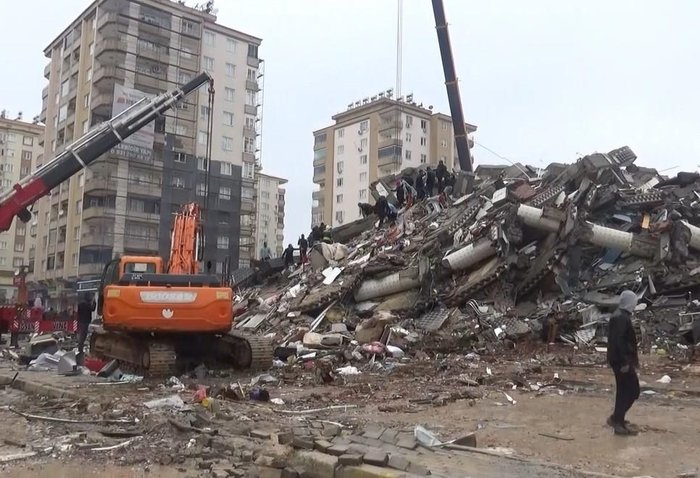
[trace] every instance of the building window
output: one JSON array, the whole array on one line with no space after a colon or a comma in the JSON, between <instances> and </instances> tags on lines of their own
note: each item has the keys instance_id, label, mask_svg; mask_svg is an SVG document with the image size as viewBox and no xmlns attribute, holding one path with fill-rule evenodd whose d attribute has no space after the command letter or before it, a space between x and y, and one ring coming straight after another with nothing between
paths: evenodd
<instances>
[{"instance_id":1,"label":"building window","mask_svg":"<svg viewBox=\"0 0 700 478\"><path fill-rule=\"evenodd\" d=\"M63 97L67 96L68 93L70 88L70 80L66 80L62 82L61 87L61 97Z\"/></svg>"},{"instance_id":2,"label":"building window","mask_svg":"<svg viewBox=\"0 0 700 478\"><path fill-rule=\"evenodd\" d=\"M411 152L410 150L406 150L405 153L405 159L407 160L411 160Z\"/></svg>"},{"instance_id":3,"label":"building window","mask_svg":"<svg viewBox=\"0 0 700 478\"><path fill-rule=\"evenodd\" d=\"M88 120L84 120L82 124L82 130L83 134L87 133L89 129L89 124Z\"/></svg>"},{"instance_id":4,"label":"building window","mask_svg":"<svg viewBox=\"0 0 700 478\"><path fill-rule=\"evenodd\" d=\"M255 118L250 116L246 116L245 119L245 127L251 130L255 130Z\"/></svg>"},{"instance_id":5,"label":"building window","mask_svg":"<svg viewBox=\"0 0 700 478\"><path fill-rule=\"evenodd\" d=\"M256 92L252 90L248 89L246 89L246 104L250 106L256 106L257 103L256 98Z\"/></svg>"},{"instance_id":6,"label":"building window","mask_svg":"<svg viewBox=\"0 0 700 478\"><path fill-rule=\"evenodd\" d=\"M409 143L411 142L412 135L410 135L412 134L407 132L406 135L406 142Z\"/></svg>"},{"instance_id":7,"label":"building window","mask_svg":"<svg viewBox=\"0 0 700 478\"><path fill-rule=\"evenodd\" d=\"M367 120L360 122L360 130L359 128L360 134L362 134L368 130L369 123Z\"/></svg>"},{"instance_id":8,"label":"building window","mask_svg":"<svg viewBox=\"0 0 700 478\"><path fill-rule=\"evenodd\" d=\"M13 267L20 267L22 266L24 262L23 258L19 257L15 257L14 259L13 257Z\"/></svg>"},{"instance_id":9,"label":"building window","mask_svg":"<svg viewBox=\"0 0 700 478\"><path fill-rule=\"evenodd\" d=\"M82 199L76 201L76 210L75 208L76 214L81 214L83 207L83 203ZM47 218L49 213L47 211Z\"/></svg>"},{"instance_id":10,"label":"building window","mask_svg":"<svg viewBox=\"0 0 700 478\"><path fill-rule=\"evenodd\" d=\"M201 119L206 120L209 118L210 112L210 107L202 105L200 107L200 115Z\"/></svg>"},{"instance_id":11,"label":"building window","mask_svg":"<svg viewBox=\"0 0 700 478\"><path fill-rule=\"evenodd\" d=\"M442 122L441 124L442 130L447 130L448 128L448 124L450 123L446 122Z\"/></svg>"},{"instance_id":12,"label":"building window","mask_svg":"<svg viewBox=\"0 0 700 478\"><path fill-rule=\"evenodd\" d=\"M421 123L421 129L424 131L428 130L427 129L427 120L423 119L422 118L420 125Z\"/></svg>"},{"instance_id":13,"label":"building window","mask_svg":"<svg viewBox=\"0 0 700 478\"><path fill-rule=\"evenodd\" d=\"M229 247L229 237L225 236L218 236L217 239L217 248L220 249L228 249Z\"/></svg>"},{"instance_id":14,"label":"building window","mask_svg":"<svg viewBox=\"0 0 700 478\"><path fill-rule=\"evenodd\" d=\"M427 155L425 154L421 154L420 159L421 164L426 164L427 162Z\"/></svg>"},{"instance_id":15,"label":"building window","mask_svg":"<svg viewBox=\"0 0 700 478\"><path fill-rule=\"evenodd\" d=\"M171 182L171 186L175 188L183 189L185 187L185 183L183 179L183 178L177 176L173 176Z\"/></svg>"},{"instance_id":16,"label":"building window","mask_svg":"<svg viewBox=\"0 0 700 478\"><path fill-rule=\"evenodd\" d=\"M247 74L247 81L256 82L257 80L257 73L255 69L249 68L248 67Z\"/></svg>"},{"instance_id":17,"label":"building window","mask_svg":"<svg viewBox=\"0 0 700 478\"><path fill-rule=\"evenodd\" d=\"M74 232L73 237L74 235L74 240L76 240L76 241L80 239L80 226L75 226L74 228Z\"/></svg>"},{"instance_id":18,"label":"building window","mask_svg":"<svg viewBox=\"0 0 700 478\"><path fill-rule=\"evenodd\" d=\"M344 220L344 211L336 211L335 216L336 222L342 224Z\"/></svg>"},{"instance_id":19,"label":"building window","mask_svg":"<svg viewBox=\"0 0 700 478\"><path fill-rule=\"evenodd\" d=\"M421 142L420 140L421 146L426 146L427 144L427 138L425 137L421 137Z\"/></svg>"},{"instance_id":20,"label":"building window","mask_svg":"<svg viewBox=\"0 0 700 478\"><path fill-rule=\"evenodd\" d=\"M206 158L200 158L197 158L197 166L199 170L203 171L207 171L208 169L208 162Z\"/></svg>"},{"instance_id":21,"label":"building window","mask_svg":"<svg viewBox=\"0 0 700 478\"><path fill-rule=\"evenodd\" d=\"M254 153L255 151L255 139L253 138L245 137L244 140L244 151L248 153Z\"/></svg>"},{"instance_id":22,"label":"building window","mask_svg":"<svg viewBox=\"0 0 700 478\"><path fill-rule=\"evenodd\" d=\"M214 70L214 59L210 57L204 55L203 60L203 67L205 70L210 72Z\"/></svg>"},{"instance_id":23,"label":"building window","mask_svg":"<svg viewBox=\"0 0 700 478\"><path fill-rule=\"evenodd\" d=\"M244 162L243 165L243 177L248 179L252 179L254 178L254 174L255 168L254 164L249 162Z\"/></svg>"},{"instance_id":24,"label":"building window","mask_svg":"<svg viewBox=\"0 0 700 478\"><path fill-rule=\"evenodd\" d=\"M197 196L205 196L206 194L206 185L203 183L198 183L196 188L196 192Z\"/></svg>"},{"instance_id":25,"label":"building window","mask_svg":"<svg viewBox=\"0 0 700 478\"><path fill-rule=\"evenodd\" d=\"M359 199L362 200L366 200L367 198L367 189L362 189L360 190L359 191Z\"/></svg>"},{"instance_id":26,"label":"building window","mask_svg":"<svg viewBox=\"0 0 700 478\"><path fill-rule=\"evenodd\" d=\"M258 58L258 46L253 44L249 44L248 47L248 57L257 58Z\"/></svg>"},{"instance_id":27,"label":"building window","mask_svg":"<svg viewBox=\"0 0 700 478\"><path fill-rule=\"evenodd\" d=\"M32 146L34 141L33 142L33 137L29 136L24 136L23 139L23 144L27 146Z\"/></svg>"},{"instance_id":28,"label":"building window","mask_svg":"<svg viewBox=\"0 0 700 478\"><path fill-rule=\"evenodd\" d=\"M359 180L363 185L367 180L367 172L361 172L359 176Z\"/></svg>"},{"instance_id":29,"label":"building window","mask_svg":"<svg viewBox=\"0 0 700 478\"><path fill-rule=\"evenodd\" d=\"M368 160L368 156L365 154L364 154L360 156L360 164L364 165L367 164Z\"/></svg>"},{"instance_id":30,"label":"building window","mask_svg":"<svg viewBox=\"0 0 700 478\"><path fill-rule=\"evenodd\" d=\"M194 25L192 22L183 19L182 22L181 31L184 33L188 33L190 34L194 32Z\"/></svg>"},{"instance_id":31,"label":"building window","mask_svg":"<svg viewBox=\"0 0 700 478\"><path fill-rule=\"evenodd\" d=\"M175 134L181 136L185 136L187 133L187 129L186 125L176 125L175 132Z\"/></svg>"},{"instance_id":32,"label":"building window","mask_svg":"<svg viewBox=\"0 0 700 478\"><path fill-rule=\"evenodd\" d=\"M222 138L222 150L225 151L232 151L233 149L233 138L224 136ZM223 169L223 163L222 165L222 171Z\"/></svg>"},{"instance_id":33,"label":"building window","mask_svg":"<svg viewBox=\"0 0 700 478\"><path fill-rule=\"evenodd\" d=\"M190 59L192 56L192 51L188 47L182 46L181 49L181 57L184 59Z\"/></svg>"},{"instance_id":34,"label":"building window","mask_svg":"<svg viewBox=\"0 0 700 478\"><path fill-rule=\"evenodd\" d=\"M229 112L224 112L223 115L223 124L229 126L233 126L234 124L234 114Z\"/></svg>"},{"instance_id":35,"label":"building window","mask_svg":"<svg viewBox=\"0 0 700 478\"><path fill-rule=\"evenodd\" d=\"M86 82L90 82L92 78L92 67L88 67L88 68L86 71Z\"/></svg>"},{"instance_id":36,"label":"building window","mask_svg":"<svg viewBox=\"0 0 700 478\"><path fill-rule=\"evenodd\" d=\"M180 71L178 75L178 80L181 85L184 84L188 83L191 79L191 75L188 73L181 71Z\"/></svg>"},{"instance_id":37,"label":"building window","mask_svg":"<svg viewBox=\"0 0 700 478\"><path fill-rule=\"evenodd\" d=\"M412 126L413 122L413 117L409 115L407 115L405 121L406 128L410 128Z\"/></svg>"},{"instance_id":38,"label":"building window","mask_svg":"<svg viewBox=\"0 0 700 478\"><path fill-rule=\"evenodd\" d=\"M339 194L337 195L336 196L336 202L337 204L341 204L343 201L343 194Z\"/></svg>"},{"instance_id":39,"label":"building window","mask_svg":"<svg viewBox=\"0 0 700 478\"><path fill-rule=\"evenodd\" d=\"M24 242L16 242L14 246L14 251L17 252L23 252L25 247Z\"/></svg>"},{"instance_id":40,"label":"building window","mask_svg":"<svg viewBox=\"0 0 700 478\"><path fill-rule=\"evenodd\" d=\"M204 34L204 43L209 46L214 46L215 44L215 34L209 31L205 31Z\"/></svg>"},{"instance_id":41,"label":"building window","mask_svg":"<svg viewBox=\"0 0 700 478\"><path fill-rule=\"evenodd\" d=\"M340 155L344 154L344 145L338 145L337 148L337 154Z\"/></svg>"},{"instance_id":42,"label":"building window","mask_svg":"<svg viewBox=\"0 0 700 478\"><path fill-rule=\"evenodd\" d=\"M343 138L344 136L344 128L342 128L338 130L338 138Z\"/></svg>"},{"instance_id":43,"label":"building window","mask_svg":"<svg viewBox=\"0 0 700 478\"><path fill-rule=\"evenodd\" d=\"M208 141L208 132L203 131L199 131L198 138L198 143L202 145L206 145Z\"/></svg>"},{"instance_id":44,"label":"building window","mask_svg":"<svg viewBox=\"0 0 700 478\"><path fill-rule=\"evenodd\" d=\"M234 77L235 73L235 65L231 63L226 63L226 68L225 70L226 76L230 77Z\"/></svg>"},{"instance_id":45,"label":"building window","mask_svg":"<svg viewBox=\"0 0 700 478\"><path fill-rule=\"evenodd\" d=\"M22 151L22 160L31 160L32 158L32 152L30 151Z\"/></svg>"},{"instance_id":46,"label":"building window","mask_svg":"<svg viewBox=\"0 0 700 478\"><path fill-rule=\"evenodd\" d=\"M185 153L181 153L177 152L179 153L175 153L174 160L175 162L182 163L186 163L186 155Z\"/></svg>"},{"instance_id":47,"label":"building window","mask_svg":"<svg viewBox=\"0 0 700 478\"><path fill-rule=\"evenodd\" d=\"M441 139L441 146L442 148L446 148L447 146L447 142L444 138L442 141Z\"/></svg>"},{"instance_id":48,"label":"building window","mask_svg":"<svg viewBox=\"0 0 700 478\"><path fill-rule=\"evenodd\" d=\"M368 139L366 138L362 138L360 142L360 149L362 149L366 148L368 144Z\"/></svg>"},{"instance_id":49,"label":"building window","mask_svg":"<svg viewBox=\"0 0 700 478\"><path fill-rule=\"evenodd\" d=\"M337 178L336 183L337 187L342 187L343 185L343 178Z\"/></svg>"},{"instance_id":50,"label":"building window","mask_svg":"<svg viewBox=\"0 0 700 478\"><path fill-rule=\"evenodd\" d=\"M8 245L7 241L0 241L0 250L6 250L8 246Z\"/></svg>"},{"instance_id":51,"label":"building window","mask_svg":"<svg viewBox=\"0 0 700 478\"><path fill-rule=\"evenodd\" d=\"M344 163L343 161L339 161L336 165L338 174L342 174L344 169Z\"/></svg>"},{"instance_id":52,"label":"building window","mask_svg":"<svg viewBox=\"0 0 700 478\"><path fill-rule=\"evenodd\" d=\"M231 38L228 38L227 41L227 51L231 53L235 53L237 41Z\"/></svg>"},{"instance_id":53,"label":"building window","mask_svg":"<svg viewBox=\"0 0 700 478\"><path fill-rule=\"evenodd\" d=\"M228 101L233 102L234 100L235 90L231 88L226 87L225 90L225 97L226 101Z\"/></svg>"},{"instance_id":54,"label":"building window","mask_svg":"<svg viewBox=\"0 0 700 478\"><path fill-rule=\"evenodd\" d=\"M221 163L220 174L225 175L232 175L232 164L230 163ZM231 141L232 142L232 138L229 138Z\"/></svg>"},{"instance_id":55,"label":"building window","mask_svg":"<svg viewBox=\"0 0 700 478\"><path fill-rule=\"evenodd\" d=\"M26 232L26 227L23 223L16 225L16 235L19 236L25 236Z\"/></svg>"}]
</instances>

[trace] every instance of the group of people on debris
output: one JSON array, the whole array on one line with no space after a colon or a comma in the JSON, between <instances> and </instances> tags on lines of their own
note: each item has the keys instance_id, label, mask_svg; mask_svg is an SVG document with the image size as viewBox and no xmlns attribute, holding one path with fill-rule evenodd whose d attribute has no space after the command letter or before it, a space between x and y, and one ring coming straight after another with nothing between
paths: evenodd
<instances>
[{"instance_id":1,"label":"group of people on debris","mask_svg":"<svg viewBox=\"0 0 700 478\"><path fill-rule=\"evenodd\" d=\"M323 242L329 244L333 242L331 230L323 222L320 224L313 227L311 232L308 236L308 239L303 233L297 241L297 249L290 243L284 251L282 255L284 262L285 268L293 267L296 262L294 256L295 251L298 250L300 254L299 260L299 264L305 264L308 260L308 251L315 244ZM269 260L270 256L268 254L267 259Z\"/></svg>"},{"instance_id":2,"label":"group of people on debris","mask_svg":"<svg viewBox=\"0 0 700 478\"><path fill-rule=\"evenodd\" d=\"M373 214L378 215L380 228L386 220L393 222L397 217L399 208L412 206L416 201L420 201L435 195L435 187L440 196L451 192L456 180L454 173L449 173L443 161L440 161L434 172L429 165L425 170L420 169L415 180L410 176L400 176L396 182L396 187L393 191L396 196L398 207L390 202L383 196L379 197L374 205L367 203L357 203L363 219Z\"/></svg>"}]
</instances>

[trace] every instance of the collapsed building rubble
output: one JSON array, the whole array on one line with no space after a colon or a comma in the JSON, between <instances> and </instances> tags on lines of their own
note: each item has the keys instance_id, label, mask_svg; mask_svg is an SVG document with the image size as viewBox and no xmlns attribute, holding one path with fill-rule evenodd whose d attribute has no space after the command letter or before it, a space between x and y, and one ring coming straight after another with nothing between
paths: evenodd
<instances>
[{"instance_id":1,"label":"collapsed building rubble","mask_svg":"<svg viewBox=\"0 0 700 478\"><path fill-rule=\"evenodd\" d=\"M636 155L626 146L604 154L596 152L568 165L555 163L543 169L520 165L477 167L472 193L458 198L443 194L401 209L397 220L386 228L377 230L374 215L332 230L333 244L316 244L310 253L310 263L291 272L276 265L267 268L268 274L256 274L257 286L246 280L238 289L238 326L274 337L278 362L315 360L328 363L326 378L342 366L383 357L402 356L415 345L446 351L467 350L486 351L530 337L547 342L559 341L578 346L605 345L606 319L616 304L616 295L626 287L640 296L638 320L643 343L672 355L688 355L700 340L700 303L691 294L700 284L700 202L700 174L680 172L674 179L661 176L656 170L635 165ZM387 196L391 202L392 176L374 183L372 194Z\"/></svg>"}]
</instances>

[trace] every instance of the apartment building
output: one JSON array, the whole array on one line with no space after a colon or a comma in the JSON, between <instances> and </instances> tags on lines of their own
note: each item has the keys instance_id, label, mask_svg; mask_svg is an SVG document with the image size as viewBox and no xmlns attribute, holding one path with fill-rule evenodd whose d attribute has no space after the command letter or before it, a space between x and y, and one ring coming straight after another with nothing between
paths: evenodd
<instances>
[{"instance_id":1,"label":"apartment building","mask_svg":"<svg viewBox=\"0 0 700 478\"><path fill-rule=\"evenodd\" d=\"M374 202L369 191L369 185L380 177L411 167L416 168L435 167L442 160L449 170L459 169L451 116L432 112L432 106L426 108L412 100L412 96L396 99L391 98L392 91L388 90L373 97L349 104L347 110L331 117L335 124L314 132L313 182L317 185L312 195L312 225L323 222L334 227L356 220L360 217L358 202ZM467 124L468 133L476 132L476 126Z\"/></svg>"},{"instance_id":2,"label":"apartment building","mask_svg":"<svg viewBox=\"0 0 700 478\"><path fill-rule=\"evenodd\" d=\"M257 176L257 196L258 221L255 240L256 250L256 258L260 260L260 250L266 242L274 257L280 257L285 247L284 240L285 196L285 190L282 186L287 183L286 179L260 173Z\"/></svg>"},{"instance_id":3,"label":"apartment building","mask_svg":"<svg viewBox=\"0 0 700 478\"><path fill-rule=\"evenodd\" d=\"M31 173L36 159L41 153L43 149L40 144L44 128L38 124L25 122L20 119L8 119L4 111L0 115L0 194L4 194L23 178ZM29 251L32 246L28 232L28 226L15 218L9 230L0 233L0 302L11 301L16 293L13 283L14 273L27 264Z\"/></svg>"},{"instance_id":4,"label":"apartment building","mask_svg":"<svg viewBox=\"0 0 700 478\"><path fill-rule=\"evenodd\" d=\"M30 261L34 283L56 307L70 296L76 281L98 278L106 261L121 254L167 254L172 213L182 202L198 201L207 208L205 229L210 256L205 258L216 270L248 264L254 253L253 245L256 221L255 176L259 168L261 98L259 80L262 65L257 53L262 40L216 23L217 18L205 9L192 8L170 0L95 0L43 51L50 61L43 72L49 83L42 93L43 105L41 117L46 126L43 154L38 164L49 160L92 127L118 113L138 99L170 90L205 70L213 76L216 89L213 103L206 86L188 97L180 106L122 143L84 171L58 187L36 207L33 230L38 245Z\"/></svg>"}]
</instances>

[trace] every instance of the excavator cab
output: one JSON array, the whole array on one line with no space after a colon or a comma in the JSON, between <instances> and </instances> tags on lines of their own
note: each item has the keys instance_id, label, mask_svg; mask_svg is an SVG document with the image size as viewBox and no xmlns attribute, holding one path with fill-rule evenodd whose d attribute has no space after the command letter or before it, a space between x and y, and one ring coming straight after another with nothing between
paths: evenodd
<instances>
[{"instance_id":1,"label":"excavator cab","mask_svg":"<svg viewBox=\"0 0 700 478\"><path fill-rule=\"evenodd\" d=\"M101 278L97 308L98 315L103 315L104 295L104 288L109 285L118 283L121 278L126 274L158 274L163 273L163 263L162 258L155 256L122 256L114 259L105 265Z\"/></svg>"}]
</instances>

